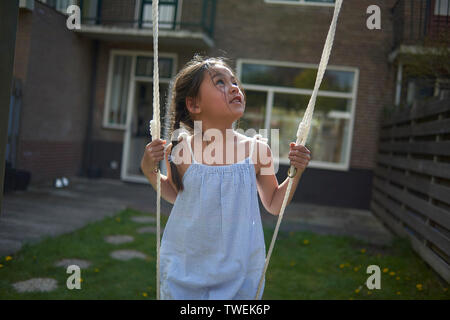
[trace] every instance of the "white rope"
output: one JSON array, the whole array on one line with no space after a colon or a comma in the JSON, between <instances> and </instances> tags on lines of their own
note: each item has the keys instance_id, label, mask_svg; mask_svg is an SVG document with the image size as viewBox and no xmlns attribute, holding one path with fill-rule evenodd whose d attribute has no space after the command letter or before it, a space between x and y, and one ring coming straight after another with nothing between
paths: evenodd
<instances>
[{"instance_id":1,"label":"white rope","mask_svg":"<svg viewBox=\"0 0 450 320\"><path fill-rule=\"evenodd\" d=\"M153 35L154 57L153 80L153 118L150 122L150 128L152 139L160 139L160 108L159 85L159 77L158 54L158 0L152 0L152 15ZM157 225L156 244L157 250L156 273L156 292L157 300L160 300L160 213L161 191L161 187L160 183L161 175L160 169L158 163L157 178Z\"/></svg>"},{"instance_id":2,"label":"white rope","mask_svg":"<svg viewBox=\"0 0 450 320\"><path fill-rule=\"evenodd\" d=\"M337 24L337 20L343 0L336 0L333 18L329 30L322 54L320 63L313 92L306 110L302 120L298 127L296 144L304 146L307 140L310 129L314 108L318 91L326 69L333 44ZM257 292L255 298L256 301L259 296L262 285L268 265L270 260L274 245L283 216L289 195L291 191L293 181L293 177L289 174L290 178L279 216L266 259L266 260L262 275L260 279ZM295 167L291 165L288 172L294 172Z\"/></svg>"}]
</instances>

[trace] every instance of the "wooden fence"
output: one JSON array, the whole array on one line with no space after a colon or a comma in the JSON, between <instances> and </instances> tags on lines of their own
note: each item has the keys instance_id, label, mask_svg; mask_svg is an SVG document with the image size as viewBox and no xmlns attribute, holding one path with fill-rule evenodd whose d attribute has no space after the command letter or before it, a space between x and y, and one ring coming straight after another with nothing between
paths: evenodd
<instances>
[{"instance_id":1,"label":"wooden fence","mask_svg":"<svg viewBox=\"0 0 450 320\"><path fill-rule=\"evenodd\" d=\"M384 118L381 127L378 152L374 174L371 210L376 215L392 230L399 236L409 238L414 249L430 266L448 282L450 282L450 99L424 103L417 103L413 107L398 111Z\"/></svg>"}]
</instances>

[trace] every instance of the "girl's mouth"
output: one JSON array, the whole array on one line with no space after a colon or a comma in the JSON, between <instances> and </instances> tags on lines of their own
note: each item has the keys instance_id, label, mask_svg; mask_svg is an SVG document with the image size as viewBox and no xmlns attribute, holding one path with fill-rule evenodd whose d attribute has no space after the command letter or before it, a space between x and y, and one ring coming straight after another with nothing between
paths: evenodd
<instances>
[{"instance_id":1,"label":"girl's mouth","mask_svg":"<svg viewBox=\"0 0 450 320\"><path fill-rule=\"evenodd\" d=\"M240 104L242 104L242 100L240 96L238 96L234 98L229 102L233 104L235 103Z\"/></svg>"}]
</instances>

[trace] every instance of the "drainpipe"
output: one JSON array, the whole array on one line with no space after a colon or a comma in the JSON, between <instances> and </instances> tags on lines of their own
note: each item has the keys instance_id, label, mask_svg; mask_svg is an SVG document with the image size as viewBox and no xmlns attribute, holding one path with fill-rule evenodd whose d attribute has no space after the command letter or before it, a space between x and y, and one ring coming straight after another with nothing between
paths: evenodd
<instances>
[{"instance_id":1,"label":"drainpipe","mask_svg":"<svg viewBox=\"0 0 450 320\"><path fill-rule=\"evenodd\" d=\"M90 95L89 104L88 115L87 120L86 133L83 151L83 164L82 175L90 177L93 176L97 176L96 172L100 170L92 167L92 137L93 117L95 105L96 80L97 76L97 66L98 54L99 40L95 39L93 42L93 55L91 67Z\"/></svg>"},{"instance_id":2,"label":"drainpipe","mask_svg":"<svg viewBox=\"0 0 450 320\"><path fill-rule=\"evenodd\" d=\"M398 64L396 84L396 89L395 102L395 106L399 106L400 104L401 93L402 83L402 73L403 65L400 61Z\"/></svg>"},{"instance_id":3,"label":"drainpipe","mask_svg":"<svg viewBox=\"0 0 450 320\"><path fill-rule=\"evenodd\" d=\"M0 65L0 212L2 207L5 166L5 153L7 137L10 104L12 79L14 62L16 36L19 7L19 1L0 1L0 61L2 62Z\"/></svg>"}]
</instances>

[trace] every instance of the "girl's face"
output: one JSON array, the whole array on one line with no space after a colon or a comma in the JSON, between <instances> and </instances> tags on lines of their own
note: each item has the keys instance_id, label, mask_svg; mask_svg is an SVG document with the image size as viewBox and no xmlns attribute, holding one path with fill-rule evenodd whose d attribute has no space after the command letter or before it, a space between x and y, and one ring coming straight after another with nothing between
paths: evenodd
<instances>
[{"instance_id":1,"label":"girl's face","mask_svg":"<svg viewBox=\"0 0 450 320\"><path fill-rule=\"evenodd\" d=\"M232 72L227 67L219 65L217 65L209 72L205 72L204 78L201 84L200 89L199 96L197 100L197 104L200 108L201 114L203 114L202 119L210 119L215 121L231 123L243 116L245 108L245 102L243 93L240 89L236 80Z\"/></svg>"}]
</instances>

